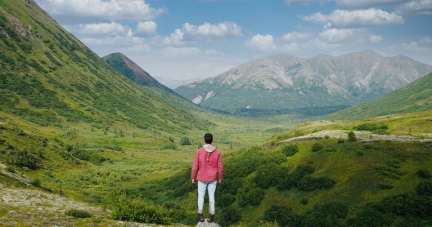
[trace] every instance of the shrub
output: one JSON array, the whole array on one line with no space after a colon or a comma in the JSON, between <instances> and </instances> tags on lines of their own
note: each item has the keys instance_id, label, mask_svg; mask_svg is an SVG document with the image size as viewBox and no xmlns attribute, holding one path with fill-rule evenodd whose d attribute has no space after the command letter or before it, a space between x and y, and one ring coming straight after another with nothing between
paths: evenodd
<instances>
[{"instance_id":1,"label":"shrub","mask_svg":"<svg viewBox=\"0 0 432 227\"><path fill-rule=\"evenodd\" d=\"M299 164L296 169L292 174L292 175L298 179L302 178L307 175L310 174L314 173L315 169L311 165L305 164Z\"/></svg>"},{"instance_id":2,"label":"shrub","mask_svg":"<svg viewBox=\"0 0 432 227\"><path fill-rule=\"evenodd\" d=\"M384 123L380 123L378 126L376 123L363 123L365 124L361 124L357 126L354 126L353 128L354 130L365 131L384 131L388 129L388 125Z\"/></svg>"},{"instance_id":3,"label":"shrub","mask_svg":"<svg viewBox=\"0 0 432 227\"><path fill-rule=\"evenodd\" d=\"M297 183L297 188L302 191L312 191L318 189L328 189L333 188L336 182L333 180L327 177L314 178L309 176L306 176Z\"/></svg>"},{"instance_id":4,"label":"shrub","mask_svg":"<svg viewBox=\"0 0 432 227\"><path fill-rule=\"evenodd\" d=\"M346 141L344 139L340 138L339 138L337 142L338 143L344 143Z\"/></svg>"},{"instance_id":5,"label":"shrub","mask_svg":"<svg viewBox=\"0 0 432 227\"><path fill-rule=\"evenodd\" d=\"M178 147L174 144L165 144L160 148L163 150L170 149L174 150Z\"/></svg>"},{"instance_id":6,"label":"shrub","mask_svg":"<svg viewBox=\"0 0 432 227\"><path fill-rule=\"evenodd\" d=\"M300 201L301 204L306 205L308 204L309 200L306 198L302 198Z\"/></svg>"},{"instance_id":7,"label":"shrub","mask_svg":"<svg viewBox=\"0 0 432 227\"><path fill-rule=\"evenodd\" d=\"M264 221L265 222L259 222L261 223L257 226L260 227L279 227L278 223L276 221L272 222L268 222ZM242 224L241 226L243 226Z\"/></svg>"},{"instance_id":8,"label":"shrub","mask_svg":"<svg viewBox=\"0 0 432 227\"><path fill-rule=\"evenodd\" d=\"M70 216L72 216L78 218L90 218L92 217L91 213L88 212L88 211L76 209L71 209L67 211L66 210L65 215Z\"/></svg>"},{"instance_id":9,"label":"shrub","mask_svg":"<svg viewBox=\"0 0 432 227\"><path fill-rule=\"evenodd\" d=\"M393 186L389 184L378 183L377 186L378 188L383 189L393 189Z\"/></svg>"},{"instance_id":10,"label":"shrub","mask_svg":"<svg viewBox=\"0 0 432 227\"><path fill-rule=\"evenodd\" d=\"M287 156L292 156L296 154L296 153L300 151L299 150L298 146L296 144L292 144L290 145L286 145L282 147L282 153Z\"/></svg>"},{"instance_id":11,"label":"shrub","mask_svg":"<svg viewBox=\"0 0 432 227\"><path fill-rule=\"evenodd\" d=\"M326 136L325 134L324 139L329 139L330 138L327 134Z\"/></svg>"},{"instance_id":12,"label":"shrub","mask_svg":"<svg viewBox=\"0 0 432 227\"><path fill-rule=\"evenodd\" d=\"M353 131L349 131L351 132L348 132L348 140L349 142L353 142L357 141L357 139L354 132Z\"/></svg>"},{"instance_id":13,"label":"shrub","mask_svg":"<svg viewBox=\"0 0 432 227\"><path fill-rule=\"evenodd\" d=\"M5 171L12 173L16 173L16 172L15 168L8 166L5 168Z\"/></svg>"},{"instance_id":14,"label":"shrub","mask_svg":"<svg viewBox=\"0 0 432 227\"><path fill-rule=\"evenodd\" d=\"M41 181L39 179L35 179L33 180L29 183L36 187L40 187L41 185Z\"/></svg>"},{"instance_id":15,"label":"shrub","mask_svg":"<svg viewBox=\"0 0 432 227\"><path fill-rule=\"evenodd\" d=\"M180 141L180 144L183 145L191 145L190 139L187 137L182 137Z\"/></svg>"},{"instance_id":16,"label":"shrub","mask_svg":"<svg viewBox=\"0 0 432 227\"><path fill-rule=\"evenodd\" d=\"M227 207L222 210L221 213L219 221L219 224L222 226L229 226L237 223L241 220L241 216L237 210L231 207Z\"/></svg>"},{"instance_id":17,"label":"shrub","mask_svg":"<svg viewBox=\"0 0 432 227\"><path fill-rule=\"evenodd\" d=\"M426 182L422 182L417 185L416 190L418 195L423 196L432 196L432 181L428 181Z\"/></svg>"},{"instance_id":18,"label":"shrub","mask_svg":"<svg viewBox=\"0 0 432 227\"><path fill-rule=\"evenodd\" d=\"M125 194L123 194L113 199L111 205L111 218L117 220L130 221L134 221L144 223L168 224L168 211L164 207L155 205L149 201L143 198L139 198L133 199L127 198Z\"/></svg>"},{"instance_id":19,"label":"shrub","mask_svg":"<svg viewBox=\"0 0 432 227\"><path fill-rule=\"evenodd\" d=\"M218 197L217 202L216 204L221 207L224 208L222 207L227 207L234 203L236 199L234 198L236 197L230 194L223 194Z\"/></svg>"},{"instance_id":20,"label":"shrub","mask_svg":"<svg viewBox=\"0 0 432 227\"><path fill-rule=\"evenodd\" d=\"M248 205L256 206L259 205L264 197L264 191L260 188L256 188L254 189L241 195L239 199L239 205L243 207L247 206Z\"/></svg>"},{"instance_id":21,"label":"shrub","mask_svg":"<svg viewBox=\"0 0 432 227\"><path fill-rule=\"evenodd\" d=\"M357 150L357 156L364 156L365 152L364 154L364 151L359 150L358 152Z\"/></svg>"},{"instance_id":22,"label":"shrub","mask_svg":"<svg viewBox=\"0 0 432 227\"><path fill-rule=\"evenodd\" d=\"M337 150L335 148L329 147L322 150L325 152L336 152Z\"/></svg>"},{"instance_id":23,"label":"shrub","mask_svg":"<svg viewBox=\"0 0 432 227\"><path fill-rule=\"evenodd\" d=\"M319 151L320 150L324 147L323 145L318 143L314 143L312 147L312 151L315 152Z\"/></svg>"},{"instance_id":24,"label":"shrub","mask_svg":"<svg viewBox=\"0 0 432 227\"><path fill-rule=\"evenodd\" d=\"M289 175L279 180L279 184L276 187L278 191L288 190L292 188L296 183L297 182L297 178L291 174L289 174Z\"/></svg>"},{"instance_id":25,"label":"shrub","mask_svg":"<svg viewBox=\"0 0 432 227\"><path fill-rule=\"evenodd\" d=\"M368 143L367 143L362 146L366 149L373 149L373 145Z\"/></svg>"},{"instance_id":26,"label":"shrub","mask_svg":"<svg viewBox=\"0 0 432 227\"><path fill-rule=\"evenodd\" d=\"M430 171L425 169L421 169L417 171L417 175L420 177L427 179L430 179L432 176Z\"/></svg>"},{"instance_id":27,"label":"shrub","mask_svg":"<svg viewBox=\"0 0 432 227\"><path fill-rule=\"evenodd\" d=\"M235 202L236 199L235 196L234 196L230 194L222 194L224 195L220 195L217 200L217 205L223 208L226 207L230 206L231 204Z\"/></svg>"},{"instance_id":28,"label":"shrub","mask_svg":"<svg viewBox=\"0 0 432 227\"><path fill-rule=\"evenodd\" d=\"M283 227L288 226L293 226L291 227L299 226L302 222L302 217L294 214L292 214L292 210L290 207L286 206L280 206L274 205L267 209L264 213L264 221L269 222L276 222L279 226Z\"/></svg>"},{"instance_id":29,"label":"shrub","mask_svg":"<svg viewBox=\"0 0 432 227\"><path fill-rule=\"evenodd\" d=\"M284 177L283 176L287 174L288 170L286 168L279 165L273 164L269 164L271 165L263 165L259 167L258 168L257 174L255 178L254 179L258 187L262 188L263 189L267 189L270 187L276 186L279 182L279 180Z\"/></svg>"}]
</instances>

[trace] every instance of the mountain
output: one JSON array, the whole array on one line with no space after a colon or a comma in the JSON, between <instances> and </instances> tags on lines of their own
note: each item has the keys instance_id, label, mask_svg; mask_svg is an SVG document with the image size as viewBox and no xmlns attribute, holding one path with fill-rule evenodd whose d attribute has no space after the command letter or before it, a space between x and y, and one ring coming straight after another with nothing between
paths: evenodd
<instances>
[{"instance_id":1,"label":"mountain","mask_svg":"<svg viewBox=\"0 0 432 227\"><path fill-rule=\"evenodd\" d=\"M199 81L203 79L198 78L182 80L170 79L169 78L155 77L158 81L171 89L175 89L180 86L186 84L193 82Z\"/></svg>"},{"instance_id":2,"label":"mountain","mask_svg":"<svg viewBox=\"0 0 432 227\"><path fill-rule=\"evenodd\" d=\"M251 61L227 71L218 76L187 84L176 88L176 92L197 104L207 108L235 112L243 108L254 109L294 109L308 107L320 107L344 105L353 105L366 102L382 96L406 85L432 71L432 66L417 62L405 56L384 57L370 50L343 55L338 57L319 55L309 58L298 58L284 54L275 55Z\"/></svg>"},{"instance_id":3,"label":"mountain","mask_svg":"<svg viewBox=\"0 0 432 227\"><path fill-rule=\"evenodd\" d=\"M173 105L149 89L135 83L106 63L87 47L58 24L32 0L2 0L0 6L0 89L1 93L0 106L0 111L20 117L28 121L46 126L59 126L67 122L83 122L108 128L116 122L128 123L131 127L182 130L195 127L204 127L202 123L190 114L182 109ZM137 81L157 87L165 87L142 71L127 59Z\"/></svg>"},{"instance_id":4,"label":"mountain","mask_svg":"<svg viewBox=\"0 0 432 227\"><path fill-rule=\"evenodd\" d=\"M411 113L432 110L432 73L431 73L413 82L406 86L384 96L363 104L345 109L324 117L326 119L361 119L392 114Z\"/></svg>"},{"instance_id":5,"label":"mountain","mask_svg":"<svg viewBox=\"0 0 432 227\"><path fill-rule=\"evenodd\" d=\"M143 86L157 95L168 102L181 109L190 111L192 110L203 111L203 109L194 104L190 101L181 96L169 88L160 83L155 79L148 73L125 55L120 53L115 53L106 56L102 58L104 60L116 70L117 70L139 85Z\"/></svg>"},{"instance_id":6,"label":"mountain","mask_svg":"<svg viewBox=\"0 0 432 227\"><path fill-rule=\"evenodd\" d=\"M157 87L163 89L167 89L164 85L160 83L144 70L131 60L122 53L113 53L101 58L114 68L130 79L138 84L145 86L153 87Z\"/></svg>"}]
</instances>

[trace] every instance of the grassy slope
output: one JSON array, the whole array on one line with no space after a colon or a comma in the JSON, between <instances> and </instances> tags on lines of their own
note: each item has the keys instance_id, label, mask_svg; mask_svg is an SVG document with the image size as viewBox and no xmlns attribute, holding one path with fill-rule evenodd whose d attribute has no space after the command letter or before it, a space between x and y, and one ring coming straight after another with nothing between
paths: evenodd
<instances>
[{"instance_id":1,"label":"grassy slope","mask_svg":"<svg viewBox=\"0 0 432 227\"><path fill-rule=\"evenodd\" d=\"M242 216L242 222L247 226L253 226L263 218L265 210L269 209L272 205L284 205L293 208L294 213L304 215L317 204L339 201L349 206L349 217L355 217L356 213L364 208L367 203L380 201L385 197L413 191L418 183L425 180L416 175L417 170L422 169L432 170L432 150L417 142L407 143L388 142L384 141L372 142L373 149L366 149L363 144L356 142L337 143L337 139L324 139L317 142L328 148L335 148L337 152L312 152L311 147L316 141L305 141L297 143L300 151L292 157L288 157L285 163L280 164L287 167L290 173L300 164L310 164L316 169L312 176L316 177L327 176L336 181L335 187L328 190L317 190L310 192L306 192L295 189L279 191L272 187L266 191L265 197L259 206L240 207L237 200L232 206L238 210ZM384 123L389 125L389 133L399 135L411 135L420 138L427 138L432 139L432 112L417 113L374 118L357 121L321 121L306 123L291 130L277 135L259 147L260 153L267 154L280 150L284 144L279 142L298 134L307 134L322 130L331 130L350 129L357 125L365 123ZM382 165L386 166L388 161L396 161L400 163L399 169L406 172L398 179L393 179L379 173L374 167ZM195 213L196 190L183 197L178 197L177 202L187 209L191 216ZM224 166L230 171L231 159L240 158L245 154L244 152L234 153L224 158ZM387 190L378 188L378 184L389 184L395 188ZM306 205L301 205L300 200L306 197L310 202ZM249 176L243 179L254 178L256 169ZM358 151L363 151L365 156L357 156ZM222 208L218 208L219 215ZM241 194L236 194L238 199Z\"/></svg>"},{"instance_id":2,"label":"grassy slope","mask_svg":"<svg viewBox=\"0 0 432 227\"><path fill-rule=\"evenodd\" d=\"M204 124L191 116L188 112L174 106L152 92L136 84L107 64L77 39L59 26L56 22L36 8L22 1L11 1L3 0L1 6L2 25L10 38L0 34L1 41L0 45L2 49L1 58L2 70L0 76L0 85L3 98L0 105L1 110L44 125L54 125L69 121L84 121L105 127L109 127L116 122L122 122L142 128L181 130L185 128L204 128ZM18 18L29 32L28 37L24 37L17 33L8 18Z\"/></svg>"},{"instance_id":3,"label":"grassy slope","mask_svg":"<svg viewBox=\"0 0 432 227\"><path fill-rule=\"evenodd\" d=\"M410 84L387 95L369 102L342 110L324 117L324 119L344 119L348 120L359 119L376 116L380 116L392 114L409 113L432 110L432 74L429 74L415 81Z\"/></svg>"}]
</instances>

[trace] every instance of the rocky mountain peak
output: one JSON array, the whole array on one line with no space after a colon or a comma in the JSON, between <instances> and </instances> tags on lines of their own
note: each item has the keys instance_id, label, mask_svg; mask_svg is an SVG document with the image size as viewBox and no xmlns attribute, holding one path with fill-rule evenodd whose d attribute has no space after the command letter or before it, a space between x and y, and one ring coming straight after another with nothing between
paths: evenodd
<instances>
[{"instance_id":1,"label":"rocky mountain peak","mask_svg":"<svg viewBox=\"0 0 432 227\"><path fill-rule=\"evenodd\" d=\"M319 55L308 58L299 58L284 54L278 54L250 61L229 70L215 77L181 86L175 89L179 94L201 106L228 111L235 111L242 108L267 109L291 109L309 107L319 107L341 105L353 105L369 101L384 95L408 84L432 71L432 66L415 61L405 56L385 57L371 49L363 51L351 53L336 57L327 55Z\"/></svg>"}]
</instances>

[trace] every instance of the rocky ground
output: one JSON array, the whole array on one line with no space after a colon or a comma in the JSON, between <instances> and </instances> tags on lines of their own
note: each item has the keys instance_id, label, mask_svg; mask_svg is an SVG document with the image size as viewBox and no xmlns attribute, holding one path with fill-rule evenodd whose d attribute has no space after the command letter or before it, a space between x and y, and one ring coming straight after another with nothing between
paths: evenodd
<instances>
[{"instance_id":1,"label":"rocky ground","mask_svg":"<svg viewBox=\"0 0 432 227\"><path fill-rule=\"evenodd\" d=\"M76 201L72 199L34 189L28 189L9 187L5 185L0 185L0 226L119 226L144 227L159 226L157 225L145 224L130 222L117 221L109 219L109 212L82 202ZM66 216L65 212L70 209L75 209L86 210L94 216L90 218L75 218L70 216ZM170 225L173 226L184 226L182 225Z\"/></svg>"},{"instance_id":2,"label":"rocky ground","mask_svg":"<svg viewBox=\"0 0 432 227\"><path fill-rule=\"evenodd\" d=\"M29 184L30 180L27 176L17 173L12 173L5 170L6 166L0 163L0 174L7 177L13 178L25 186L21 187L17 187L7 184L0 184L0 227L3 226L118 226L141 227L153 227L162 225L141 224L140 223L111 220L109 211L105 211L98 207L92 206L86 203L74 200L74 199L47 192L46 189L35 187ZM93 216L90 218L77 218L65 215L65 212L71 209L76 209L88 211ZM169 225L172 226L185 226L183 225Z\"/></svg>"},{"instance_id":3,"label":"rocky ground","mask_svg":"<svg viewBox=\"0 0 432 227\"><path fill-rule=\"evenodd\" d=\"M416 141L421 142L432 141L432 139L424 139L412 136L402 135L386 135L376 134L366 131L354 131L355 134L359 141L360 142L376 141L381 140L385 141L406 142L411 142ZM337 138L348 139L347 135L349 131L345 130L324 130L317 132L313 133L303 136L296 137L281 141L280 143L293 143L306 140L312 140L321 139L328 135L331 138Z\"/></svg>"}]
</instances>

